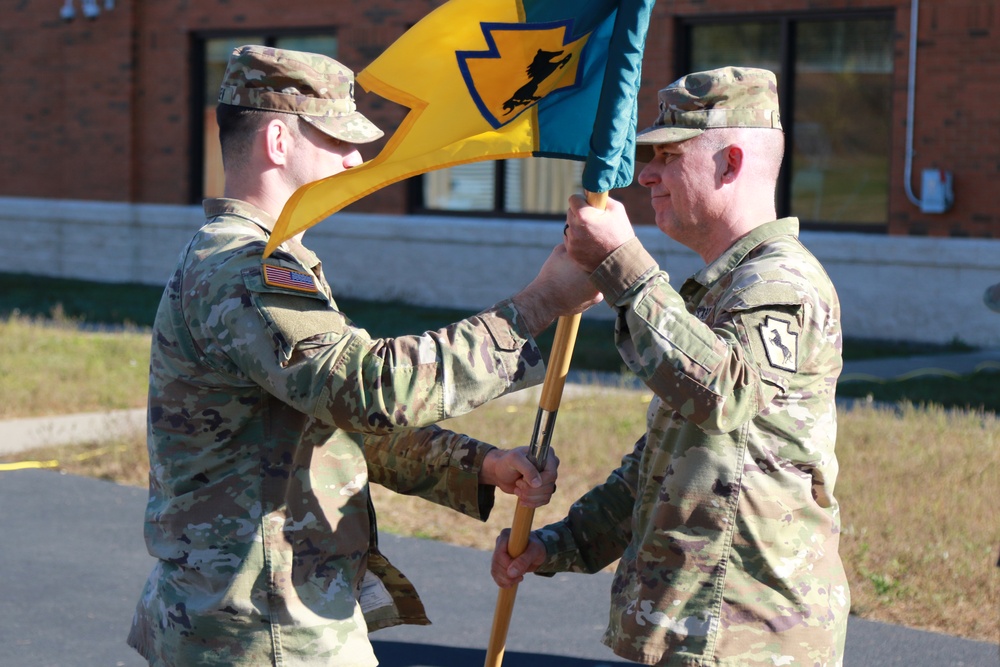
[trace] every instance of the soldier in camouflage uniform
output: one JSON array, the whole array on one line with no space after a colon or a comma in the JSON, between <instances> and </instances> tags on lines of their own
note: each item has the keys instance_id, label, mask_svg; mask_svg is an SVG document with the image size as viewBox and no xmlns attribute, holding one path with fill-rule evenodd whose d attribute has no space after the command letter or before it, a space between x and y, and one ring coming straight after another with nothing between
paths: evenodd
<instances>
[{"instance_id":1,"label":"soldier in camouflage uniform","mask_svg":"<svg viewBox=\"0 0 1000 667\"><path fill-rule=\"evenodd\" d=\"M370 482L448 506L482 521L491 512L495 485L532 507L547 501L554 489L556 459L550 457L540 475L521 448L506 451L431 425L503 394L542 381L545 366L533 337L561 314L576 313L600 299L584 272L549 259L526 290L475 316L435 332L384 340L373 339L338 310L318 258L293 238L266 259L262 255L278 213L297 187L361 163L356 145L376 140L382 133L354 108L352 72L327 57L249 46L234 51L222 85L218 113L226 176L226 198L205 201L207 221L186 247L165 290L154 322L148 406L149 492L145 526L147 549L157 560L138 604L128 641L153 665L376 665L367 631L403 623L429 623L415 590L378 549Z\"/></svg>"},{"instance_id":2,"label":"soldier in camouflage uniform","mask_svg":"<svg viewBox=\"0 0 1000 667\"><path fill-rule=\"evenodd\" d=\"M638 178L650 191L657 227L701 255L707 265L677 290L635 237L621 204L611 201L606 212L587 207L581 198L570 203L567 234L568 255L587 271L617 314L616 341L623 359L655 394L647 410L647 430L606 481L578 499L564 520L534 531L524 554L512 561L507 552L507 533L499 539L492 570L499 586L520 581L524 572L596 572L620 558L613 581L609 625L603 640L617 655L644 664L679 666L841 666L850 604L848 585L838 553L841 514L833 493L837 475L835 386L842 366L839 300L822 266L798 241L796 218L775 219L774 192L783 150L775 78L769 71L745 68L727 68L688 75L659 92L660 114L654 126L638 134L638 158L648 163Z\"/></svg>"}]
</instances>

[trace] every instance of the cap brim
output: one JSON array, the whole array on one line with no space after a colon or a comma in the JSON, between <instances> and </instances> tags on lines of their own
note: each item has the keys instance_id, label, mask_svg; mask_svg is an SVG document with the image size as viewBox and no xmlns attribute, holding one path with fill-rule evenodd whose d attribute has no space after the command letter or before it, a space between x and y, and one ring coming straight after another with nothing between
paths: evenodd
<instances>
[{"instance_id":1,"label":"cap brim","mask_svg":"<svg viewBox=\"0 0 1000 667\"><path fill-rule=\"evenodd\" d=\"M636 133L636 162L651 162L655 153L653 146L661 144L674 143L686 141L703 133L705 129L659 126L654 126Z\"/></svg>"},{"instance_id":2,"label":"cap brim","mask_svg":"<svg viewBox=\"0 0 1000 667\"><path fill-rule=\"evenodd\" d=\"M336 139L354 144L364 144L379 140L385 133L359 112L354 112L349 114L337 116L325 116L321 117L299 114L301 118L324 133Z\"/></svg>"}]
</instances>

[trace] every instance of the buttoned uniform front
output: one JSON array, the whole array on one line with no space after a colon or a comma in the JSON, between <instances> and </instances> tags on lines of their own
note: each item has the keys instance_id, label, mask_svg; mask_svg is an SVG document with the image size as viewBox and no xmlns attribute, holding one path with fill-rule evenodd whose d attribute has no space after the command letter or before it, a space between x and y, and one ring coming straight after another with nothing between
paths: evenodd
<instances>
[{"instance_id":1,"label":"buttoned uniform front","mask_svg":"<svg viewBox=\"0 0 1000 667\"><path fill-rule=\"evenodd\" d=\"M647 412L647 431L604 483L577 500L564 520L534 531L546 546L546 560L537 572L596 572L620 558L613 581L609 625L603 640L619 656L645 664L678 666L841 665L850 603L848 585L838 553L840 514L833 492L837 475L835 386L842 366L839 300L824 269L797 239L798 221L790 217L756 227L676 291L636 238L614 251L592 276L617 312L616 341L624 361L655 393Z\"/></svg>"},{"instance_id":2,"label":"buttoned uniform front","mask_svg":"<svg viewBox=\"0 0 1000 667\"><path fill-rule=\"evenodd\" d=\"M206 200L207 222L183 252L164 292L153 327L148 414L150 489L145 526L147 549L157 560L140 599L128 640L152 665L376 665L367 631L402 623L428 623L418 596L405 577L380 553L368 485L373 482L445 505L484 520L492 507L494 488L478 484L478 474L490 445L427 424L465 412L494 397L542 381L545 372L540 353L513 304L508 301L439 331L393 339L373 339L339 312L317 256L293 239L265 260L261 257L274 221L265 211L235 199Z\"/></svg>"}]
</instances>

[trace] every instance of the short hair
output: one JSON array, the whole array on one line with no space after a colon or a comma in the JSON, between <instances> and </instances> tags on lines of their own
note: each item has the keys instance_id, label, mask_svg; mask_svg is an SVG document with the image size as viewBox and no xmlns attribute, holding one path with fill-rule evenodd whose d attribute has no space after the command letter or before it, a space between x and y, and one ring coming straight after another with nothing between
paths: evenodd
<instances>
[{"instance_id":1,"label":"short hair","mask_svg":"<svg viewBox=\"0 0 1000 667\"><path fill-rule=\"evenodd\" d=\"M705 143L706 148L713 151L717 151L735 143L740 143L746 146L755 156L759 160L758 165L763 168L758 174L768 180L777 181L784 154L785 143L783 131L777 129L757 128L715 128L706 130L698 139Z\"/></svg>"},{"instance_id":2,"label":"short hair","mask_svg":"<svg viewBox=\"0 0 1000 667\"><path fill-rule=\"evenodd\" d=\"M257 132L268 124L271 120L278 119L286 123L293 133L301 133L298 116L295 114L235 106L228 104L219 104L216 108L216 118L219 129L219 134L224 170L243 168L248 162Z\"/></svg>"}]
</instances>

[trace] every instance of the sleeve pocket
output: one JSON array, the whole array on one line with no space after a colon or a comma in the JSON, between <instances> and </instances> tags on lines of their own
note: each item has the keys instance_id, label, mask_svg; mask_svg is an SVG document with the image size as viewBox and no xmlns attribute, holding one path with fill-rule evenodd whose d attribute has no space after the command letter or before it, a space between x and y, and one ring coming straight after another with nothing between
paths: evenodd
<instances>
[{"instance_id":1,"label":"sleeve pocket","mask_svg":"<svg viewBox=\"0 0 1000 667\"><path fill-rule=\"evenodd\" d=\"M314 292L268 284L264 280L260 268L245 269L242 276L252 303L264 321L280 363L285 366L291 358L294 351L303 341L326 334L323 338L328 339L331 333L335 339L341 337L350 325L346 317L335 308L326 295L319 291Z\"/></svg>"}]
</instances>

